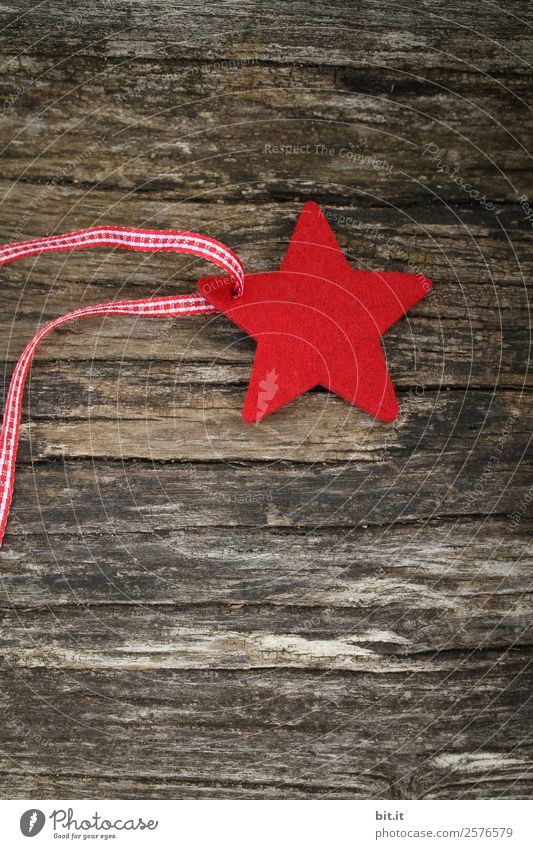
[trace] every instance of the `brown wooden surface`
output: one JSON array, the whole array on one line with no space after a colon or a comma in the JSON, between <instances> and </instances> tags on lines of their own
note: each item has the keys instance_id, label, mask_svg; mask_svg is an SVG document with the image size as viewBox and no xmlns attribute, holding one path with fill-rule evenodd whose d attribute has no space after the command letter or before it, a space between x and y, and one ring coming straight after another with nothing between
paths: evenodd
<instances>
[{"instance_id":1,"label":"brown wooden surface","mask_svg":"<svg viewBox=\"0 0 533 849\"><path fill-rule=\"evenodd\" d=\"M402 412L392 426L378 423L320 390L307 394L254 429L239 418L255 346L222 317L175 320L96 319L58 330L39 350L26 397L13 511L1 556L0 796L119 798L524 798L533 789L531 733L531 413L529 298L532 226L520 197L533 198L530 145L531 13L522 0L505 9L486 3L284 3L226 2L204 5L162 2L15 3L3 8L0 38L1 242L105 223L197 229L231 244L251 272L278 266L304 199L320 201L353 266L422 272L433 279L434 292L388 333L384 343ZM0 351L4 364L4 392L18 354L42 322L76 306L117 298L191 291L209 266L187 257L133 255L99 250L27 260L1 269ZM479 195L473 197L456 181L457 174Z\"/></svg>"}]
</instances>

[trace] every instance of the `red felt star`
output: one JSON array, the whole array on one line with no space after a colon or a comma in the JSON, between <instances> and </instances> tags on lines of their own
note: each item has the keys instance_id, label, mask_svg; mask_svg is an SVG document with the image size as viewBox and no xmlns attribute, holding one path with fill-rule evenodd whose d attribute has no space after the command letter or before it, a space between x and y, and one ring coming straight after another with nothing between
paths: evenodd
<instances>
[{"instance_id":1,"label":"red felt star","mask_svg":"<svg viewBox=\"0 0 533 849\"><path fill-rule=\"evenodd\" d=\"M227 277L210 277L199 281L199 290L210 303L256 340L257 350L243 413L246 422L256 422L315 386L320 385L381 420L390 422L398 415L398 405L381 346L381 335L431 289L431 280L418 274L354 270L347 262L320 208L314 202L307 202L301 212L285 258L278 272L245 275L244 295L234 299Z\"/></svg>"}]
</instances>

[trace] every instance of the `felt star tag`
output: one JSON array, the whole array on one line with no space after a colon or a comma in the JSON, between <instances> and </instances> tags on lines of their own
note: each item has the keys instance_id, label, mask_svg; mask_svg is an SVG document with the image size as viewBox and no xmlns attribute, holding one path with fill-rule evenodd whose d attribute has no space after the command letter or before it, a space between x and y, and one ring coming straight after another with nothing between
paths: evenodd
<instances>
[{"instance_id":1,"label":"felt star tag","mask_svg":"<svg viewBox=\"0 0 533 849\"><path fill-rule=\"evenodd\" d=\"M313 387L322 386L382 421L393 421L398 414L398 404L381 345L381 335L431 290L431 281L419 274L355 270L347 262L318 204L309 201L303 207L285 257L279 271L245 275L244 294L236 300L226 277L210 277L199 280L199 291L208 302L256 340L257 350L243 412L244 421L255 423Z\"/></svg>"}]
</instances>

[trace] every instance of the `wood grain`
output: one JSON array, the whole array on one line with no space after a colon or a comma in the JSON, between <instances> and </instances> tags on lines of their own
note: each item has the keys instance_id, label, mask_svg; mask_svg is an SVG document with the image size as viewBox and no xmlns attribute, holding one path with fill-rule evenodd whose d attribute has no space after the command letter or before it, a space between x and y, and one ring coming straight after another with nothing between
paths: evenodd
<instances>
[{"instance_id":1,"label":"wood grain","mask_svg":"<svg viewBox=\"0 0 533 849\"><path fill-rule=\"evenodd\" d=\"M219 316L170 321L99 319L64 327L47 339L38 352L26 395L13 510L1 554L0 793L1 798L530 798L533 786L531 738L531 424L530 321L531 227L524 199L533 197L529 123L531 41L528 5L520 0L509 11L482 3L383 3L224 2L198 5L127 1L41 4L20 0L2 10L0 37L1 242L107 223L198 230L230 244L250 272L275 269L283 258L302 200L318 200L353 266L423 273L433 279L433 292L385 335L384 346L402 410L394 425L381 425L323 391L312 391L254 429L243 424L240 415L255 344ZM26 343L44 322L76 306L117 299L195 291L197 278L215 272L197 259L95 250L28 260L1 268L0 333L4 398L13 365Z\"/></svg>"},{"instance_id":2,"label":"wood grain","mask_svg":"<svg viewBox=\"0 0 533 849\"><path fill-rule=\"evenodd\" d=\"M519 797L527 794L531 772L531 748L522 741L525 712L516 709L516 700L526 703L531 682L526 673L529 657L517 652L483 652L480 657L457 655L455 670L383 674L320 672L311 673L283 668L229 671L213 670L90 670L83 672L36 669L4 673L3 697L11 741L6 754L15 788L28 787L28 772L33 786L58 798L69 787L82 797L91 795L96 785L112 797L193 798L209 797L236 798L454 798ZM43 751L54 764L52 773L35 761L34 752ZM493 732L487 740L487 724Z\"/></svg>"}]
</instances>

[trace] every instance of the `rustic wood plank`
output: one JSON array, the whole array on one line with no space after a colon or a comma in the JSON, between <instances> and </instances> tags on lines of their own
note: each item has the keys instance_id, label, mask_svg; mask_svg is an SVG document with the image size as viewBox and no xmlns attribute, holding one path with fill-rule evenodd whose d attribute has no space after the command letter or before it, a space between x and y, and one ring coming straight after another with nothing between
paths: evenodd
<instances>
[{"instance_id":1,"label":"rustic wood plank","mask_svg":"<svg viewBox=\"0 0 533 849\"><path fill-rule=\"evenodd\" d=\"M507 460L510 449L518 459L527 449L533 412L533 394L509 391L495 394L477 391L412 391L401 396L401 412L394 423L380 423L324 391L310 392L254 428L241 419L244 387L177 386L163 367L146 376L146 369L124 368L113 383L99 379L102 371L91 367L85 380L72 367L68 381L58 383L49 398L45 397L56 372L43 376L35 403L37 414L22 425L21 460L90 457L104 459L198 460L203 461L275 460L311 462L407 460L415 453L417 461L429 468L437 452L444 452L441 461L458 451L482 455L512 442L504 456ZM34 396L30 393L29 407L33 412Z\"/></svg>"},{"instance_id":2,"label":"rustic wood plank","mask_svg":"<svg viewBox=\"0 0 533 849\"><path fill-rule=\"evenodd\" d=\"M476 524L345 532L343 536L329 532L294 535L261 531L196 533L188 537L169 535L157 541L137 535L80 540L63 544L60 538L16 538L5 550L3 584L4 629L8 635L2 652L8 665L73 668L118 666L123 669L149 666L219 668L278 666L385 671L439 666L438 658L425 659L425 652L522 644L528 642L531 620L529 536L532 524L526 523L519 538L508 523L491 521ZM23 621L10 608L25 608ZM159 634L155 645L150 635ZM75 623L71 606L76 605Z\"/></svg>"},{"instance_id":3,"label":"rustic wood plank","mask_svg":"<svg viewBox=\"0 0 533 849\"><path fill-rule=\"evenodd\" d=\"M295 27L287 32L273 12L229 3L196 15L191 33L188 13L169 14L156 5L147 17L140 4L111 4L108 17L89 3L80 19L58 3L69 38L50 32L51 13L33 9L18 32L7 24L1 45L7 60L0 81L0 98L5 105L0 123L4 144L4 176L67 183L75 181L149 191L164 186L176 197L241 199L244 182L248 198L305 197L312 187L317 196L381 198L388 202L442 199L463 205L472 199L454 180L445 180L425 150L436 139L447 161L493 202L512 201L531 191L523 95L527 95L527 64L519 53L529 45L519 18L528 11L525 4L514 15L475 15L476 48L468 40L469 24L451 19L447 4L438 3L431 13L372 1L354 20L343 4L327 11L315 5L312 28L302 23L309 15L296 2L282 8ZM252 43L234 38L233 15L256 31ZM483 46L490 46L490 74L479 73L485 60ZM298 148L293 156L272 149L289 145ZM211 34L217 23L224 28L213 45ZM364 26L366 12L377 28ZM159 31L154 52L153 31ZM340 16L340 29L331 21Z\"/></svg>"},{"instance_id":4,"label":"rustic wood plank","mask_svg":"<svg viewBox=\"0 0 533 849\"><path fill-rule=\"evenodd\" d=\"M114 532L118 534L131 532L154 533L198 527L347 527L463 516L483 516L518 513L520 520L531 511L531 469L522 464L524 450L512 443L495 466L492 444L482 451L478 440L478 450L465 459L463 447L443 458L438 451L431 467L410 454L401 461L386 457L371 464L362 462L304 465L284 462L271 464L217 463L83 462L38 463L33 467L19 463L12 513L8 532L48 532L64 534Z\"/></svg>"},{"instance_id":5,"label":"rustic wood plank","mask_svg":"<svg viewBox=\"0 0 533 849\"><path fill-rule=\"evenodd\" d=\"M110 796L155 797L212 796L227 797L322 797L449 798L526 795L531 772L531 747L523 742L525 711L531 683L529 655L516 651L460 655L454 671L377 674L297 673L289 670L209 671L150 670L119 672L34 669L3 672L2 703L4 720L11 737L1 759L17 786L30 771L36 786L49 786L56 797L67 783L88 796L105 790ZM48 759L55 765L52 773L45 767Z\"/></svg>"},{"instance_id":6,"label":"rustic wood plank","mask_svg":"<svg viewBox=\"0 0 533 849\"><path fill-rule=\"evenodd\" d=\"M339 223L339 216L351 210L327 207L334 230L354 266L409 271L415 266L433 278L434 291L385 335L385 346L397 384L411 386L520 386L531 381L525 353L530 346L525 278L531 269L525 258L529 235L520 229L510 244L498 226L478 223L475 213L469 212L467 229L445 215L422 217L419 225L399 220L388 210L368 209L354 227ZM126 252L80 251L68 256L48 256L2 268L0 355L14 360L43 321L80 305L121 298L194 291L198 275L209 273L208 266L179 257L132 255ZM255 345L223 317L167 320L94 319L56 331L45 341L37 355L39 359L113 359L170 360L184 365L183 380L201 362L204 375L214 374L220 380L220 364L251 364ZM210 228L203 208L188 204L181 213L193 229L210 229L214 235L235 245L251 271L278 267L298 213L298 206L274 205L263 211L266 230L260 232L251 206L240 209L223 222L225 207L218 212ZM87 226L94 223L94 211L110 201L105 192L84 200L80 218L68 214L72 199L82 202L81 192L56 193L51 208L57 212L38 215L33 225L40 233L56 230L56 214L64 215L70 226ZM148 211L155 226L176 226L167 209L162 218L155 217L166 208L162 201L142 203L134 199L112 215L128 223L145 223ZM27 186L16 191L19 205L10 202L6 214L6 236L33 193ZM227 227L241 228L237 244L233 243ZM242 380L243 372L237 369L230 381Z\"/></svg>"},{"instance_id":7,"label":"rustic wood plank","mask_svg":"<svg viewBox=\"0 0 533 849\"><path fill-rule=\"evenodd\" d=\"M490 284L504 298L502 309L518 306L504 293L522 289L532 264L529 249L531 226L515 207L503 206L498 216L471 205L460 210L430 203L416 203L404 210L377 203L363 205L360 198L352 196L352 204L331 198L321 203L325 214L349 260L356 266L360 261L369 267L426 272L445 288L442 306L450 309L459 299L484 293L476 305L486 310L490 290L483 289ZM117 221L132 226L200 229L230 244L240 254L247 269L254 272L278 267L292 234L302 204L298 200L258 205L246 202L236 204L183 201L159 191L133 194L114 189L84 189L74 186L46 186L43 197L37 185L2 181L0 187L5 197L1 228L2 238L7 241L17 236L24 238ZM99 290L121 297L121 291L138 293L149 288L165 293L188 290L200 276L216 272L213 266L194 258L170 254L150 254L104 249L88 249L60 255L48 254L2 267L2 275L10 286L20 285L18 294L30 298L29 280L39 293L46 292L49 298L35 312L54 310L57 297L73 298L69 287L83 283L90 295ZM30 315L29 302L22 300L21 309Z\"/></svg>"},{"instance_id":8,"label":"rustic wood plank","mask_svg":"<svg viewBox=\"0 0 533 849\"><path fill-rule=\"evenodd\" d=\"M488 71L495 75L517 68L523 70L530 43L524 23L529 18L530 6L523 0L513 3L513 14L503 14L499 7L473 5L454 10L443 0L437 0L429 9L413 4L393 6L383 0L370 0L361 4L357 15L340 0L333 0L327 7L315 2L303 4L297 0L265 6L251 0L230 0L193 9L186 3L162 6L154 0L147 2L87 2L81 16L64 0L59 0L53 7L35 8L29 0L20 0L16 10L4 10L5 32L2 46L6 53L21 47L30 54L37 33L46 34L47 40L38 47L39 53L57 57L83 45L79 59L118 56L128 59L155 56L163 63L167 57L194 57L203 61L220 58L237 59L255 57L273 61L287 60L326 65L336 61L348 65L356 58L361 65L400 67L469 69L472 73Z\"/></svg>"},{"instance_id":9,"label":"rustic wood plank","mask_svg":"<svg viewBox=\"0 0 533 849\"><path fill-rule=\"evenodd\" d=\"M530 538L532 523L526 518L518 529L508 520L489 518L384 527L308 530L264 528L200 528L183 532L92 534L82 531L68 535L11 532L3 549L1 607L25 609L64 605L133 604L151 605L220 604L235 605L264 603L313 607L347 607L382 617L404 609L420 612L436 633L450 625L445 620L452 609L465 620L461 631L482 627L483 612L490 605L491 616L502 615L497 631L521 620L527 609L531 575Z\"/></svg>"},{"instance_id":10,"label":"rustic wood plank","mask_svg":"<svg viewBox=\"0 0 533 849\"><path fill-rule=\"evenodd\" d=\"M3 155L3 178L36 183L32 209L45 206L52 188L82 183L86 190L102 187L124 191L136 190L150 197L154 190L161 191L169 204L193 200L204 203L240 201L245 190L247 200L260 201L315 198L320 201L343 200L360 206L392 204L405 212L415 203L453 205L475 208L496 217L506 203L517 204L523 194L531 196L533 187L521 108L502 115L501 100L487 98L482 106L466 95L461 101L467 108L458 110L456 93L405 101L350 91L312 91L315 85L294 89L253 79L243 91L224 89L216 104L192 91L189 105L150 109L144 101L129 108L120 101L122 88L97 95L88 90L89 109L80 99L67 70L68 84L55 92L45 122L34 119L34 112L21 109L22 99L0 121ZM211 109L217 106L217 118L205 124L205 100ZM32 210L26 210L15 230L26 226ZM62 105L57 118L53 120L55 101ZM4 89L4 102L9 102L10 89ZM28 85L20 79L16 91ZM465 135L465 123L473 128ZM131 75L123 83L131 86ZM170 84L181 88L179 80Z\"/></svg>"},{"instance_id":11,"label":"rustic wood plank","mask_svg":"<svg viewBox=\"0 0 533 849\"><path fill-rule=\"evenodd\" d=\"M163 82L159 68L103 65L99 73L80 73L76 57L71 65L61 65L61 81L47 85L47 102L40 104L47 120L36 119L34 104L35 83L28 79L27 71L11 73L0 94L3 103L14 102L0 121L5 179L39 182L45 195L53 184L134 188L145 193L163 189L169 200L240 201L245 185L247 200L305 198L311 190L317 199L358 198L362 204L392 202L397 205L436 201L472 206L474 197L490 204L491 210L532 190L522 104L516 97L517 109L509 108L509 94L500 86L481 94L479 90L456 93L442 79L438 85L420 83L421 94L411 91L402 95L402 84L412 82L409 77L389 79L392 91L398 84L398 94L362 90L357 72L320 74L320 85L315 72L299 73L300 81L287 71L249 67L238 77L238 85L228 85L224 74L212 75L208 66L167 68ZM471 196L458 181L443 173L445 164L453 176L455 170L478 196ZM177 93L169 106L168 87ZM49 65L49 58L41 62L43 75Z\"/></svg>"},{"instance_id":12,"label":"rustic wood plank","mask_svg":"<svg viewBox=\"0 0 533 849\"><path fill-rule=\"evenodd\" d=\"M490 596L490 610L474 596L463 603L432 604L431 596L424 610L408 608L405 597L399 604L384 603L380 608L344 607L311 609L279 604L168 606L125 606L120 605L76 606L76 610L52 605L42 610L26 610L21 622L18 610L3 610L2 623L6 636L3 647L2 668L56 668L67 670L116 668L124 672L137 669L252 669L277 668L384 673L426 671L453 671L458 661L451 649L476 650L496 645L511 648L529 643L533 635L531 624L531 600L517 599L511 616L507 602L514 600ZM434 623L436 615L446 619Z\"/></svg>"}]
</instances>

